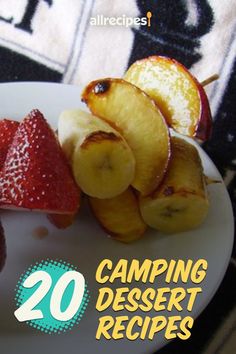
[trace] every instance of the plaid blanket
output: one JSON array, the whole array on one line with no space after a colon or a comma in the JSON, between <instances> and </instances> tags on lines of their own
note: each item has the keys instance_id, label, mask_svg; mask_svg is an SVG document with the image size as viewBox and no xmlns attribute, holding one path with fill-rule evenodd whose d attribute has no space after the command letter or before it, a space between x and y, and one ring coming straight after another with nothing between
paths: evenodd
<instances>
[{"instance_id":1,"label":"plaid blanket","mask_svg":"<svg viewBox=\"0 0 236 354\"><path fill-rule=\"evenodd\" d=\"M204 148L223 175L229 191L235 212L236 204L236 126L235 122L236 112L235 99L236 95L236 63L235 59L236 49L236 2L232 0L118 0L0 0L0 81L49 81L83 85L96 78L112 76L121 77L129 65L138 59L155 54L173 57L183 63L200 81L215 73L220 73L220 79L207 88L214 120L214 128L211 140L204 144ZM161 353L232 354L236 352L236 293L235 289L236 265L236 254L235 249L230 264L223 282L209 306L196 321L191 339L185 342L175 341L159 351ZM152 14L149 25L132 26L126 22L128 17L147 17L148 12ZM107 16L119 17L123 19L122 25L113 26L104 22Z\"/></svg>"}]
</instances>

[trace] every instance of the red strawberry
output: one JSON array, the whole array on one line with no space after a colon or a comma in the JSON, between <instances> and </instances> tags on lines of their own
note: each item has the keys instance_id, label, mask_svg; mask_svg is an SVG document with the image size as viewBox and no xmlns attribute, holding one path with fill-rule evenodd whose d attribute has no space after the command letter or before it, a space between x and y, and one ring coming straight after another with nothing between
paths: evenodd
<instances>
[{"instance_id":1,"label":"red strawberry","mask_svg":"<svg viewBox=\"0 0 236 354\"><path fill-rule=\"evenodd\" d=\"M1 221L0 223L0 272L3 268L5 263L6 257L6 245L4 232L3 228L1 224Z\"/></svg>"},{"instance_id":2,"label":"red strawberry","mask_svg":"<svg viewBox=\"0 0 236 354\"><path fill-rule=\"evenodd\" d=\"M7 155L8 149L14 137L16 131L19 125L19 122L11 120L5 119L1 120L0 121L0 169L2 169L4 163Z\"/></svg>"},{"instance_id":3,"label":"red strawberry","mask_svg":"<svg viewBox=\"0 0 236 354\"><path fill-rule=\"evenodd\" d=\"M19 125L11 145L8 151L6 159L0 175L0 208L23 208L48 212L53 213L60 213L64 214L73 213L78 211L80 194L77 186L73 178L70 168L56 137L54 133L42 115L38 110L33 110L29 114Z\"/></svg>"}]
</instances>

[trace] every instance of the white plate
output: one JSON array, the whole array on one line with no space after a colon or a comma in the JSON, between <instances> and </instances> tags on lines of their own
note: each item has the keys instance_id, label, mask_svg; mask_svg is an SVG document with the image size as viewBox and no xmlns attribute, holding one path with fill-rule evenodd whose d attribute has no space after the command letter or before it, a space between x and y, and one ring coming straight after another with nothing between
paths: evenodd
<instances>
[{"instance_id":1,"label":"white plate","mask_svg":"<svg viewBox=\"0 0 236 354\"><path fill-rule=\"evenodd\" d=\"M63 354L69 350L71 354L91 354L95 352L114 354L122 352L132 354L151 354L166 344L162 334L157 336L154 341L130 341L126 340L114 341L96 341L95 336L100 315L95 309L98 286L95 280L95 271L100 261L105 258L111 259L115 262L121 258L142 260L148 258L152 260L162 258L169 259L195 259L203 258L207 260L209 265L206 278L202 285L203 293L197 298L192 315L196 317L206 306L213 296L222 280L228 264L232 248L233 238L233 217L231 205L226 189L222 183L209 186L210 202L210 210L206 221L201 227L193 231L169 236L163 236L154 231L149 231L141 241L130 245L124 245L107 238L98 226L88 210L83 210L76 224L72 227L65 231L59 231L48 222L45 215L22 212L2 212L2 220L6 234L8 255L6 265L0 276L0 342L2 354L13 354L17 353L32 354L52 353ZM13 314L15 306L14 301L14 292L15 286L21 274L33 263L42 259L59 257L75 264L84 275L89 287L92 298L84 316L77 328L63 335L48 335L40 333L23 324L16 321ZM74 108L82 106L80 99L80 90L76 87L59 84L43 83L15 83L0 85L0 116L20 120L33 108L39 108L55 129L59 113L66 108ZM199 149L206 174L214 179L221 179L217 169L200 147ZM49 230L49 236L42 240L35 239L32 235L32 230L44 224ZM155 287L165 287L164 283L160 281ZM181 316L188 316L188 312L182 311ZM179 286L191 287L191 283ZM171 313L164 312L165 316L169 317Z\"/></svg>"}]
</instances>

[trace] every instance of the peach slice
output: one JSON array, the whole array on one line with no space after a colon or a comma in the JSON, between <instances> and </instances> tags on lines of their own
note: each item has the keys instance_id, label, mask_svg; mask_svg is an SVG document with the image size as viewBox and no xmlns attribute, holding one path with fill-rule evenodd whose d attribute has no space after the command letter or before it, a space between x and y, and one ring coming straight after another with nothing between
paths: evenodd
<instances>
[{"instance_id":1,"label":"peach slice","mask_svg":"<svg viewBox=\"0 0 236 354\"><path fill-rule=\"evenodd\" d=\"M88 106L93 114L103 119L113 126L120 132L127 142L133 152L136 162L136 167L134 180L131 185L138 190L143 195L147 195L153 192L161 182L166 172L170 156L170 141L168 127L162 115L153 100L146 94L138 88L131 84L121 79L108 79L97 80L90 83L85 89L82 95L82 99Z\"/></svg>"},{"instance_id":2,"label":"peach slice","mask_svg":"<svg viewBox=\"0 0 236 354\"><path fill-rule=\"evenodd\" d=\"M203 87L193 75L181 64L175 60L170 58L159 56L151 56L151 57L137 61L129 68L124 77L125 79L143 90L154 99L165 118L169 126L179 133L189 136L197 138L204 141L210 137L212 128L212 120L211 113L207 96Z\"/></svg>"}]
</instances>

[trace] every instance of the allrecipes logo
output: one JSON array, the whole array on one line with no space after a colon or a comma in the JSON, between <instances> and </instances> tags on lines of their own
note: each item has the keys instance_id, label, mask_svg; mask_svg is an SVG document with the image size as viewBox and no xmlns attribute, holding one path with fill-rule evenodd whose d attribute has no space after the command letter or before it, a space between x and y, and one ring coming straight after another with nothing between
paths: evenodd
<instances>
[{"instance_id":1,"label":"allrecipes logo","mask_svg":"<svg viewBox=\"0 0 236 354\"><path fill-rule=\"evenodd\" d=\"M146 15L146 17L129 17L125 15L124 15L117 17L107 17L103 15L98 15L95 17L91 17L90 21L90 25L93 26L123 26L127 28L129 27L138 26L144 26L151 27L151 20L152 14L149 10Z\"/></svg>"}]
</instances>

